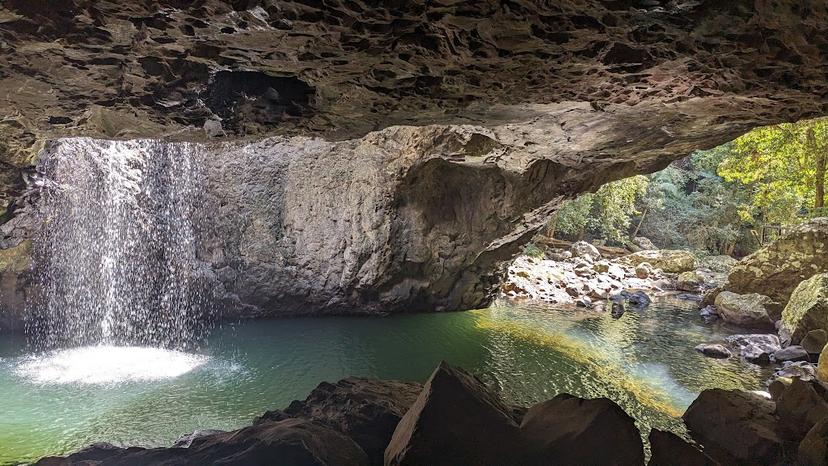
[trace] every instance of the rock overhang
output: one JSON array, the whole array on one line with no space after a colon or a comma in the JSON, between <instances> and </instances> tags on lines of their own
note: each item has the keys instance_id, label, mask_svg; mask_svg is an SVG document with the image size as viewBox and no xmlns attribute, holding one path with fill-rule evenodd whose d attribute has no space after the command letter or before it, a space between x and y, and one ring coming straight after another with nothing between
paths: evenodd
<instances>
[{"instance_id":1,"label":"rock overhang","mask_svg":"<svg viewBox=\"0 0 828 466\"><path fill-rule=\"evenodd\" d=\"M376 187L388 182L388 220L369 223L374 233L388 227L387 248L347 249L364 268L340 270L346 293L320 294L328 307L398 299L428 307L472 307L482 303L484 275L532 235L559 200L632 174L652 172L698 148L715 147L758 125L828 114L828 78L826 70L828 7L817 0L788 4L768 0L720 2L562 0L554 4L517 1L502 3L407 2L372 6L358 2L218 1L135 3L111 2L25 2L10 0L0 8L0 90L6 102L0 120L0 198L12 206L10 218L19 209L26 186L24 179L47 140L66 136L199 142L217 153L237 153L241 148L280 158L273 146L304 154L295 160L325 160L321 165L295 164L304 179L318 177L322 185L329 173Z\"/></svg>"}]
</instances>

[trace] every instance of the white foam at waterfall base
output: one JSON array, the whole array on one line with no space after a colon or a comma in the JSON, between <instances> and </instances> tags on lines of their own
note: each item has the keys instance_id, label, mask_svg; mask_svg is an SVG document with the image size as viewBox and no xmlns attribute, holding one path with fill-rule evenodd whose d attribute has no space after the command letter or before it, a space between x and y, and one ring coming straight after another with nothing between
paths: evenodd
<instances>
[{"instance_id":1,"label":"white foam at waterfall base","mask_svg":"<svg viewBox=\"0 0 828 466\"><path fill-rule=\"evenodd\" d=\"M150 381L174 378L185 374L203 365L209 360L208 356L193 354L153 347L127 347L100 345L58 350L27 357L16 366L15 374L37 384L108 384L138 381Z\"/></svg>"}]
</instances>

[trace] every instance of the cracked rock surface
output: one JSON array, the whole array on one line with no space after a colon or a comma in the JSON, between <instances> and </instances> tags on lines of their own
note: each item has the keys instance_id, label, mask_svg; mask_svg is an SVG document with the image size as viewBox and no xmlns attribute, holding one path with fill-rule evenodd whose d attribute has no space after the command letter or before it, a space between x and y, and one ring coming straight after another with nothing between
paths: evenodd
<instances>
[{"instance_id":1,"label":"cracked rock surface","mask_svg":"<svg viewBox=\"0 0 828 466\"><path fill-rule=\"evenodd\" d=\"M0 201L9 207L3 243L8 248L31 236L23 216L32 168L47 140L60 137L141 138L202 143L210 158L208 198L226 215L214 225L222 241L204 241L209 263L228 292L262 313L305 307L317 311L469 308L488 302L502 261L511 257L562 199L632 174L654 171L696 149L716 146L755 126L828 114L828 5L821 1L594 0L453 2L448 0L407 2L220 0L123 2L3 0L0 11Z\"/></svg>"}]
</instances>

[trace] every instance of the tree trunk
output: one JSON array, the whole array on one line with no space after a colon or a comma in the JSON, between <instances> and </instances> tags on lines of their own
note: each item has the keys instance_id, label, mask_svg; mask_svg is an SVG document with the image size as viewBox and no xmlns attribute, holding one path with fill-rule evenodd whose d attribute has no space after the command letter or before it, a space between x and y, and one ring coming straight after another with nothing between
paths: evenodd
<instances>
[{"instance_id":1,"label":"tree trunk","mask_svg":"<svg viewBox=\"0 0 828 466\"><path fill-rule=\"evenodd\" d=\"M815 187L814 210L819 215L818 211L824 208L825 196L826 152L817 146L813 128L809 128L807 135L809 148L814 152L815 162Z\"/></svg>"},{"instance_id":2,"label":"tree trunk","mask_svg":"<svg viewBox=\"0 0 828 466\"><path fill-rule=\"evenodd\" d=\"M642 225L648 211L648 209L644 208L640 219L634 231L631 236L631 239L634 239L637 235Z\"/></svg>"}]
</instances>

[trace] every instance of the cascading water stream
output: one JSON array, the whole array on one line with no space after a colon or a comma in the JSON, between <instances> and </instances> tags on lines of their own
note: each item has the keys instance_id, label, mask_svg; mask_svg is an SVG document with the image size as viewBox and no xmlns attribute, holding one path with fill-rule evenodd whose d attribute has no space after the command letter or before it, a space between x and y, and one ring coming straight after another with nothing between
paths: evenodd
<instances>
[{"instance_id":1,"label":"cascading water stream","mask_svg":"<svg viewBox=\"0 0 828 466\"><path fill-rule=\"evenodd\" d=\"M78 138L61 140L45 151L38 168L46 180L38 205L44 218L43 226L35 240L34 271L38 281L38 291L31 301L29 329L36 347L43 349L89 345L133 345L183 349L193 346L203 335L209 305L200 288L194 220L199 198L198 145L147 140L109 141Z\"/></svg>"}]
</instances>

